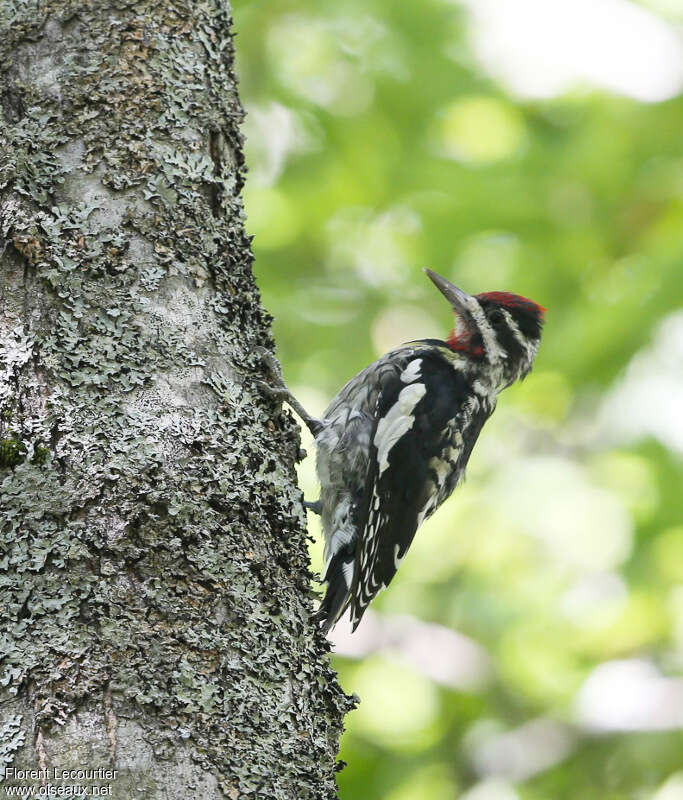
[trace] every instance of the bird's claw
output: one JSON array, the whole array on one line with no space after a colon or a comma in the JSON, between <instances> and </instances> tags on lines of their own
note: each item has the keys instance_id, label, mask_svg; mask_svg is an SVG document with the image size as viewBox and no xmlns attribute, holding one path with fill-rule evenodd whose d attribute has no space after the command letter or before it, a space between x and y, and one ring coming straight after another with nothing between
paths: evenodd
<instances>
[{"instance_id":1,"label":"bird's claw","mask_svg":"<svg viewBox=\"0 0 683 800\"><path fill-rule=\"evenodd\" d=\"M269 397L276 400L286 400L288 397L288 392L284 389L278 386L274 386L263 380L257 379L259 380L254 381L255 385Z\"/></svg>"},{"instance_id":2,"label":"bird's claw","mask_svg":"<svg viewBox=\"0 0 683 800\"><path fill-rule=\"evenodd\" d=\"M321 515L322 511L322 507L321 500L313 501L305 501L304 499L303 504L306 509L317 515Z\"/></svg>"},{"instance_id":3,"label":"bird's claw","mask_svg":"<svg viewBox=\"0 0 683 800\"><path fill-rule=\"evenodd\" d=\"M254 352L258 357L261 364L277 384L284 385L284 381L280 364L272 352L266 348L260 346L255 348Z\"/></svg>"}]
</instances>

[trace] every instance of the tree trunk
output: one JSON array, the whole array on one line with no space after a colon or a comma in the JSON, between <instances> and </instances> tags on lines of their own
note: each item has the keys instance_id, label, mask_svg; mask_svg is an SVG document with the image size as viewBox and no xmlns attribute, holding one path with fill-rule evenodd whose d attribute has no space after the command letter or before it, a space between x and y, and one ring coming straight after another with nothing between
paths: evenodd
<instances>
[{"instance_id":1,"label":"tree trunk","mask_svg":"<svg viewBox=\"0 0 683 800\"><path fill-rule=\"evenodd\" d=\"M273 345L251 272L251 254L239 194L244 174L228 6L220 0L110 0L0 0L0 106L6 143L0 165L0 757L8 785L102 787L98 793L119 798L329 798L335 796L335 759L343 715L350 707L328 663L326 643L312 623L305 521L294 470L300 442L291 418L269 404L253 382L260 374L254 347ZM96 770L63 777L61 769Z\"/></svg>"}]
</instances>

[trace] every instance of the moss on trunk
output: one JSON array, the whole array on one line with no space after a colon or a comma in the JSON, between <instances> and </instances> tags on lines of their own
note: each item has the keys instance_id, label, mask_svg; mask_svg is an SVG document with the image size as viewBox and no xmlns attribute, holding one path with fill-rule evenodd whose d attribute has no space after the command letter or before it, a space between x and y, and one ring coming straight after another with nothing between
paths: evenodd
<instances>
[{"instance_id":1,"label":"moss on trunk","mask_svg":"<svg viewBox=\"0 0 683 800\"><path fill-rule=\"evenodd\" d=\"M244 173L228 5L218 0L161 2L21 2L0 0L0 107L7 139L0 158L0 584L2 666L0 670L0 763L16 768L117 768L112 797L330 798L335 795L334 766L343 715L350 707L327 661L327 645L311 623L305 521L294 470L300 442L293 421L261 396L253 382L260 372L253 348L272 345L269 324L251 274L251 257L240 196Z\"/></svg>"}]
</instances>

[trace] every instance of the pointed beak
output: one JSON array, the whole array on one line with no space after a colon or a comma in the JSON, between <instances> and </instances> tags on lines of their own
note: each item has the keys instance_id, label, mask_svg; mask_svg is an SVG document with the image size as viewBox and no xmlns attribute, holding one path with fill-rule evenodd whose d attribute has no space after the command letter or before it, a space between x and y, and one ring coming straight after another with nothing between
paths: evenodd
<instances>
[{"instance_id":1,"label":"pointed beak","mask_svg":"<svg viewBox=\"0 0 683 800\"><path fill-rule=\"evenodd\" d=\"M461 315L466 319L470 319L469 305L471 301L471 297L449 281L426 267L423 270L451 305L455 312Z\"/></svg>"}]
</instances>

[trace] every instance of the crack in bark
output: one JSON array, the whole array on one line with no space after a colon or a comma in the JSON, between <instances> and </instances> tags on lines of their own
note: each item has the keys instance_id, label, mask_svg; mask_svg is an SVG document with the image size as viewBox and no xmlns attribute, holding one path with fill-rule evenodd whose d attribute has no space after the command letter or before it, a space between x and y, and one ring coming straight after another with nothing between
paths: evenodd
<instances>
[{"instance_id":1,"label":"crack in bark","mask_svg":"<svg viewBox=\"0 0 683 800\"><path fill-rule=\"evenodd\" d=\"M222 151L225 144L225 140L221 131L217 130L210 130L209 135L209 153L214 165L213 173L218 179L222 174L223 164ZM212 213L217 217L222 216L222 209L221 204L222 190L217 180L210 187Z\"/></svg>"},{"instance_id":2,"label":"crack in bark","mask_svg":"<svg viewBox=\"0 0 683 800\"><path fill-rule=\"evenodd\" d=\"M104 712L105 716L107 733L109 744L109 766L113 769L116 763L117 745L117 719L114 711L112 698L111 685L108 683L105 689L104 696Z\"/></svg>"},{"instance_id":3,"label":"crack in bark","mask_svg":"<svg viewBox=\"0 0 683 800\"><path fill-rule=\"evenodd\" d=\"M38 722L36 730L35 743L36 752L38 756L38 764L43 774L41 781L44 786L47 782L47 775L48 761L47 754L44 742L44 737L41 725Z\"/></svg>"}]
</instances>

